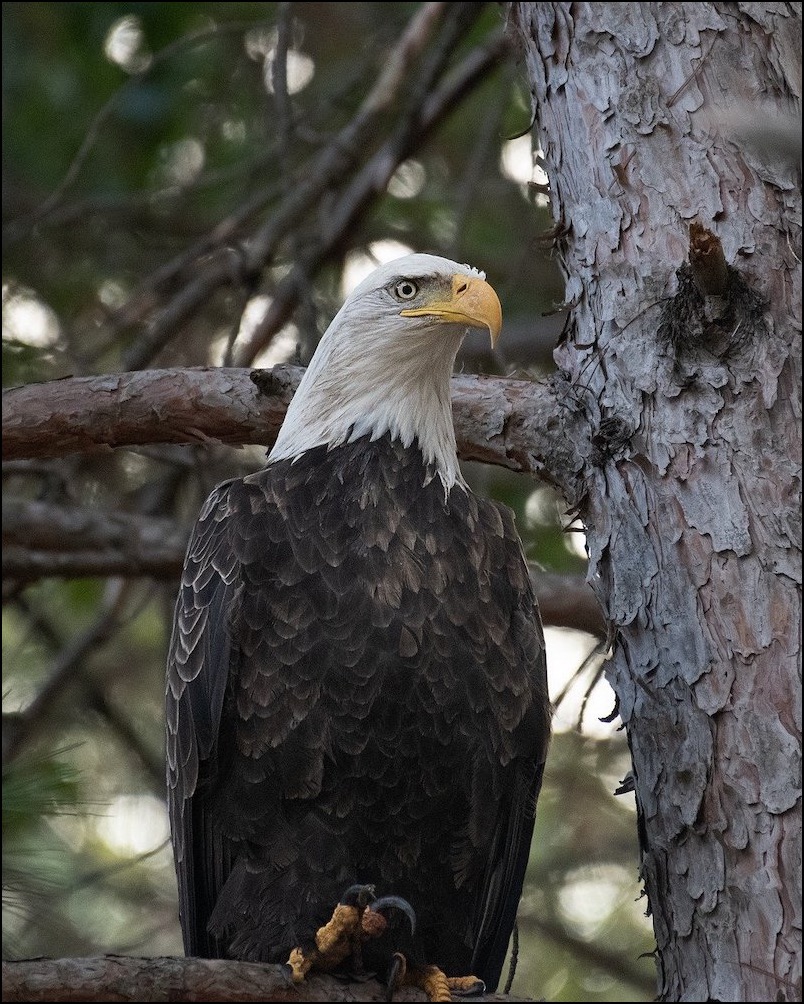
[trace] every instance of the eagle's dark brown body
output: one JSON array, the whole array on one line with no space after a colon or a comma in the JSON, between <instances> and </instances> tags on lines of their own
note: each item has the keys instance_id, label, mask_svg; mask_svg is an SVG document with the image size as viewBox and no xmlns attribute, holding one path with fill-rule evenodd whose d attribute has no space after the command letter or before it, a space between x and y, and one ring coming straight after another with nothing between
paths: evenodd
<instances>
[{"instance_id":1,"label":"eagle's dark brown body","mask_svg":"<svg viewBox=\"0 0 804 1004\"><path fill-rule=\"evenodd\" d=\"M418 919L413 955L455 974L473 973L496 986L520 896L549 732L543 637L521 546L510 512L455 485L446 499L443 482L426 469L416 445L406 448L386 436L308 452L214 489L202 512L190 542L178 603L168 669L168 781L184 943L188 955L285 962L291 949L311 937L349 885L363 882L411 901Z\"/></svg>"}]
</instances>

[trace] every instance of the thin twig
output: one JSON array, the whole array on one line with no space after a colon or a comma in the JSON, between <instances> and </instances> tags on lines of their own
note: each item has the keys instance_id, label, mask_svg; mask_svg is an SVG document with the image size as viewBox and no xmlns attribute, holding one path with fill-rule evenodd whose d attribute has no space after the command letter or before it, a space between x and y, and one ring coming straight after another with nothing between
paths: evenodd
<instances>
[{"instance_id":1,"label":"thin twig","mask_svg":"<svg viewBox=\"0 0 804 1004\"><path fill-rule=\"evenodd\" d=\"M53 662L45 684L31 703L16 717L14 731L3 746L3 765L9 764L32 739L44 722L66 687L76 678L85 659L91 651L105 643L117 627L127 593L128 586L124 580L110 579L107 585L107 594L100 615L87 629L80 633L66 645Z\"/></svg>"},{"instance_id":2,"label":"thin twig","mask_svg":"<svg viewBox=\"0 0 804 1004\"><path fill-rule=\"evenodd\" d=\"M508 973L503 992L506 996L510 994L518 963L519 953L519 930L518 923L515 921L512 932L511 952Z\"/></svg>"}]
</instances>

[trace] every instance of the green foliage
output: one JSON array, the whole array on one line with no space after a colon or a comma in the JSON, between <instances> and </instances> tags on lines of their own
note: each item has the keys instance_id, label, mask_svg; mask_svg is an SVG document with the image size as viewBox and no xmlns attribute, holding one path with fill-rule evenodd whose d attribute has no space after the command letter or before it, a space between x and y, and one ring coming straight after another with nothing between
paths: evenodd
<instances>
[{"instance_id":1,"label":"green foliage","mask_svg":"<svg viewBox=\"0 0 804 1004\"><path fill-rule=\"evenodd\" d=\"M58 752L32 760L17 761L3 771L2 798L2 825L4 840L18 845L24 840L30 838L40 825L44 816L74 810L78 800L78 773L74 766L58 759ZM13 729L13 721L7 724Z\"/></svg>"}]
</instances>

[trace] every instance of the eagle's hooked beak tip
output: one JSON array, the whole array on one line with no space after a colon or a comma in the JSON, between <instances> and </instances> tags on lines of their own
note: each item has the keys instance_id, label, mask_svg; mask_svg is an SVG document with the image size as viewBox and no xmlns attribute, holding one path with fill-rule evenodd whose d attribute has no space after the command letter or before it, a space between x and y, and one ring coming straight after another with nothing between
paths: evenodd
<instances>
[{"instance_id":1,"label":"eagle's hooked beak tip","mask_svg":"<svg viewBox=\"0 0 804 1004\"><path fill-rule=\"evenodd\" d=\"M492 349L496 346L502 326L502 308L498 297L492 286L482 278L456 275L453 279L453 300L470 323L474 326L488 327Z\"/></svg>"},{"instance_id":2,"label":"eagle's hooked beak tip","mask_svg":"<svg viewBox=\"0 0 804 1004\"><path fill-rule=\"evenodd\" d=\"M498 296L490 284L478 276L468 276L464 274L455 274L452 279L451 295L449 299L433 302L424 307L404 309L400 312L402 316L434 316L445 322L464 324L473 327L485 327L489 330L492 349L496 346L502 325L502 309Z\"/></svg>"}]
</instances>

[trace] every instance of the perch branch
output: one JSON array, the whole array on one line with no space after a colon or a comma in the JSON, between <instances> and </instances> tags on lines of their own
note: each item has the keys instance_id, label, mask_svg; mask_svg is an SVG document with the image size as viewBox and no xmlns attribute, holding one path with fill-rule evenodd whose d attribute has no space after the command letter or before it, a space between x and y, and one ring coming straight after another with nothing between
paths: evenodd
<instances>
[{"instance_id":1,"label":"perch branch","mask_svg":"<svg viewBox=\"0 0 804 1004\"><path fill-rule=\"evenodd\" d=\"M189 959L174 957L139 958L124 955L54 960L41 958L2 963L3 1002L88 1001L166 1001L202 1001L215 1002L238 1001L297 1001L303 999L298 989L290 984L281 966L219 960ZM386 1001L386 990L376 981L345 983L330 976L313 975L305 981L306 999L318 1001ZM410 987L395 991L394 999L398 1001L425 1001L425 994ZM490 994L471 998L475 1001L521 1002L532 999Z\"/></svg>"},{"instance_id":2,"label":"perch branch","mask_svg":"<svg viewBox=\"0 0 804 1004\"><path fill-rule=\"evenodd\" d=\"M229 368L200 368L152 370L92 377L71 378L7 389L3 394L3 460L55 457L74 452L89 452L104 448L160 443L192 443L216 441L232 445L273 443L290 400L303 372L301 367L279 366L263 371ZM571 477L576 461L571 434L555 418L561 412L551 383L460 374L452 379L453 410L460 459L481 461L553 479Z\"/></svg>"}]
</instances>

